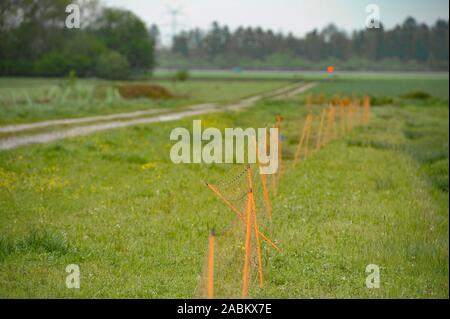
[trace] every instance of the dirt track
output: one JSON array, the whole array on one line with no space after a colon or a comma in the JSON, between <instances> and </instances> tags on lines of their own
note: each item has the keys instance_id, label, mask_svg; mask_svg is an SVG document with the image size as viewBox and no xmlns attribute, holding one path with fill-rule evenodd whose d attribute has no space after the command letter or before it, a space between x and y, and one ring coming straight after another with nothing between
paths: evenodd
<instances>
[{"instance_id":1,"label":"dirt track","mask_svg":"<svg viewBox=\"0 0 450 319\"><path fill-rule=\"evenodd\" d=\"M281 99L290 97L304 92L314 87L316 83L299 83L266 93L247 98L235 103L227 105L221 105L213 103L194 105L184 110L171 113L161 114L166 110L158 109L132 112L72 119L65 119L39 122L35 123L11 125L0 127L0 132L8 133L17 132L52 126L98 122L105 122L103 123L96 123L91 125L79 126L42 133L0 139L0 150L6 150L16 148L24 145L40 143L47 143L70 137L86 135L101 131L143 124L178 120L186 117L230 110L237 110L252 106L258 101L264 99ZM149 117L143 117L141 116L153 115Z\"/></svg>"}]
</instances>

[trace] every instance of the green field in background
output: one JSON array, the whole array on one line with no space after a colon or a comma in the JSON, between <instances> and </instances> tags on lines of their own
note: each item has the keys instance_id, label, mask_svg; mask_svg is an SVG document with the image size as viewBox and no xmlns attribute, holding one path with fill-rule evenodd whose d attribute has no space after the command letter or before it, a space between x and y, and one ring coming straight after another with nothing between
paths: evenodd
<instances>
[{"instance_id":1,"label":"green field in background","mask_svg":"<svg viewBox=\"0 0 450 319\"><path fill-rule=\"evenodd\" d=\"M0 124L31 122L52 119L80 117L159 108L168 109L208 102L224 103L231 102L250 96L276 89L285 85L284 81L267 81L263 82L255 81L240 82L226 81L198 81L176 82L160 80L116 82L88 79L81 79L76 82L77 93L63 98L64 92L59 85L65 81L61 79L36 79L0 78ZM111 93L115 84L141 84L143 83L162 85L178 97L170 100L153 100L147 99L127 100ZM94 97L92 93L95 87L101 86L108 88L110 96L100 99ZM39 102L50 95L55 97L49 102Z\"/></svg>"},{"instance_id":2,"label":"green field in background","mask_svg":"<svg viewBox=\"0 0 450 319\"><path fill-rule=\"evenodd\" d=\"M369 94L394 98L395 105L374 106L369 128L357 128L348 135L332 142L294 169L291 163L306 113L304 95L284 101L263 101L248 110L200 116L205 127L262 127L274 122L277 113L283 116L283 155L286 169L276 196L272 194L274 226L263 230L284 250L280 253L265 246L263 250L266 287L258 289L256 274L252 279L250 298L448 298L449 263L448 200L448 133L448 79L415 79L410 81L386 80L320 82L313 94ZM235 217L204 185L204 181L213 182L233 174L234 169L226 165L175 165L170 160L170 131L177 127L192 128L192 119L139 126L68 139L46 145L38 145L0 152L0 297L84 297L189 298L197 296L204 264L208 233L211 227L223 228ZM262 90L261 81L241 88L214 83L188 82L179 86L196 92L205 101L211 98L228 99L230 94L247 95ZM81 266L81 290L70 290L65 287L65 267L73 262ZM381 267L381 289L365 288L365 266L375 263ZM418 90L428 91L433 97L427 100L402 99L403 94ZM39 86L40 80L28 80L26 87ZM240 287L236 287L236 293L224 297L239 297ZM32 116L44 118L46 114L37 112ZM317 117L322 109L318 106L313 111ZM208 92L215 85L220 93ZM16 86L21 89L23 82L19 79Z\"/></svg>"}]
</instances>

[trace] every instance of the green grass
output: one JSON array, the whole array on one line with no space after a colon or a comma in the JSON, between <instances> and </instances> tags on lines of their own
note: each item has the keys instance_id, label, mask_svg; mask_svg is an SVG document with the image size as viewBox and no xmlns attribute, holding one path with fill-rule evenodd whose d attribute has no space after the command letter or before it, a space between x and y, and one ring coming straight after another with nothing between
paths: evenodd
<instances>
[{"instance_id":1,"label":"green grass","mask_svg":"<svg viewBox=\"0 0 450 319\"><path fill-rule=\"evenodd\" d=\"M230 77L233 73L224 71L220 72L194 71L192 81L174 83L164 79L164 72L157 72L152 82L164 86L183 98L166 101L160 101L147 99L127 100L119 98L111 93L109 97L99 99L92 95L93 89L98 86L110 86L121 82L114 82L91 79L82 79L77 82L78 95L64 97L60 85L65 81L61 79L23 78L0 78L0 125L15 123L23 123L53 119L79 117L157 108L170 109L193 104L209 102L227 103L287 85L287 81L313 80L320 81L321 85L312 91L313 94L324 94L330 96L339 95L360 95L366 93L371 95L375 103L387 104L400 103L396 99L414 91L420 91L430 94L433 98L448 99L448 75L436 74L422 74L348 73L330 76L326 74L310 73L266 72L244 72L235 79ZM216 80L201 79L204 75L210 76ZM51 97L51 102L45 104L42 100ZM258 81L262 77L270 75L274 77L267 77L265 81ZM421 101L408 101L408 104L416 104ZM425 103L430 104L429 100Z\"/></svg>"},{"instance_id":2,"label":"green grass","mask_svg":"<svg viewBox=\"0 0 450 319\"><path fill-rule=\"evenodd\" d=\"M351 71L342 71L336 70L335 74L328 74L325 69L322 71L283 71L271 70L261 71L243 70L240 72L235 72L231 70L190 70L189 73L191 78L195 80L202 80L207 79L212 81L217 80L246 80L271 81L275 80L280 81L313 80L327 80L331 79L340 80L393 80L409 80L413 79L426 80L448 80L449 76L448 73L442 72L431 73L423 72L379 72ZM167 79L173 77L174 71L159 69L152 73L154 79Z\"/></svg>"},{"instance_id":3,"label":"green grass","mask_svg":"<svg viewBox=\"0 0 450 319\"><path fill-rule=\"evenodd\" d=\"M283 81L275 80L262 82L256 81L224 81L189 81L183 82L159 81L155 82L168 88L172 91L182 95L188 95L192 102L202 102L209 101L225 103L235 101L249 96L268 91L285 86L289 84Z\"/></svg>"},{"instance_id":4,"label":"green grass","mask_svg":"<svg viewBox=\"0 0 450 319\"><path fill-rule=\"evenodd\" d=\"M379 78L373 78L361 80L353 79L331 79L322 83L320 86L315 88L311 93L320 94L325 94L330 96L339 95L358 95L366 93L372 96L381 97L399 97L415 91L422 91L428 93L434 97L448 100L449 96L449 91L448 87L449 83L448 78L443 78L439 77L433 78L419 78L421 77L397 78L394 77L389 79Z\"/></svg>"},{"instance_id":5,"label":"green grass","mask_svg":"<svg viewBox=\"0 0 450 319\"><path fill-rule=\"evenodd\" d=\"M26 253L29 252L43 252L49 254L63 255L68 253L70 250L69 246L65 238L57 234L53 234L44 229L36 230L38 229L32 229L27 235L22 238L17 239L17 238L12 239L5 237L0 237L0 260L2 261L10 255L22 252Z\"/></svg>"},{"instance_id":6,"label":"green grass","mask_svg":"<svg viewBox=\"0 0 450 319\"><path fill-rule=\"evenodd\" d=\"M193 298L199 288L204 265L208 233L211 227L223 228L236 217L205 186L203 181L213 182L233 175L238 169L224 165L174 164L169 160L171 130L176 127L192 127L192 118L181 121L139 126L70 139L46 145L31 146L0 153L0 297L96 297ZM280 253L265 246L263 250L266 287L258 289L256 277L252 278L250 297L297 298L448 298L448 251L448 102L441 100L440 105L425 107L410 105L372 108L374 115L368 128L357 128L348 135L332 142L294 169L290 164L306 111L301 97L287 101L266 101L247 111L202 116L203 127L262 127L273 122L276 114L281 113L286 120L283 124L285 173L276 196L272 194L274 224L263 230L284 250ZM80 264L81 290L70 290L65 287L65 267L72 263ZM365 266L374 263L381 267L381 289L365 289ZM233 295L239 298L240 283L239 277ZM331 82L317 88L331 91ZM218 251L219 256L228 255L227 251ZM365 89L357 85L347 90ZM234 262L240 267L242 259ZM400 88L394 95L402 95Z\"/></svg>"},{"instance_id":7,"label":"green grass","mask_svg":"<svg viewBox=\"0 0 450 319\"><path fill-rule=\"evenodd\" d=\"M275 80L263 82L255 81L242 82L224 81L192 81L173 83L169 81L153 81L150 82L162 85L181 98L163 101L147 99L125 100L109 91L106 97L96 97L94 89L103 86L110 87L121 82L115 82L90 79L82 79L77 81L76 89L78 93L71 93L67 91L67 97L59 85L65 81L61 79L44 79L0 78L0 124L23 123L52 119L79 117L149 109L156 108L168 109L200 103L211 102L225 103L237 100L281 87L287 83ZM50 99L50 102L42 102L46 99ZM140 82L127 82L131 83L142 83Z\"/></svg>"}]
</instances>

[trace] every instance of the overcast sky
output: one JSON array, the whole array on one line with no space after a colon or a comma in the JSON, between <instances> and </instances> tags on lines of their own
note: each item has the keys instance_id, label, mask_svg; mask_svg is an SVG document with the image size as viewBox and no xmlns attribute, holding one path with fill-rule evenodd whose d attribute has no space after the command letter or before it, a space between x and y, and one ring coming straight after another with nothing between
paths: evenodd
<instances>
[{"instance_id":1,"label":"overcast sky","mask_svg":"<svg viewBox=\"0 0 450 319\"><path fill-rule=\"evenodd\" d=\"M233 29L239 26L259 26L286 33L291 31L296 35L301 36L315 28L321 29L331 22L348 31L364 28L364 24L367 16L365 9L367 4L374 3L380 7L381 21L385 27L390 28L403 21L408 16L412 16L420 22L431 24L440 18L449 20L449 0L444 0L101 0L105 5L127 8L142 18L148 25L157 24L165 37L169 36L171 32L171 18L168 7L181 8L182 13L177 17L178 24L177 31L198 27L205 29L209 27L212 21L217 21L221 24L226 24Z\"/></svg>"}]
</instances>

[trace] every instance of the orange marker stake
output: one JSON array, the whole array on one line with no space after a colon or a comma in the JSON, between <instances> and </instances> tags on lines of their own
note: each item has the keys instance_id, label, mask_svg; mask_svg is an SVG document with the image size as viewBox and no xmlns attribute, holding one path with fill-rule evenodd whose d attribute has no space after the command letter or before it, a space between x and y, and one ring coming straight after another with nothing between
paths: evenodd
<instances>
[{"instance_id":1,"label":"orange marker stake","mask_svg":"<svg viewBox=\"0 0 450 319\"><path fill-rule=\"evenodd\" d=\"M333 105L331 105L332 113L332 124L331 128L332 132L332 137L335 138L336 138L335 118L337 117L335 117L336 107Z\"/></svg>"},{"instance_id":2,"label":"orange marker stake","mask_svg":"<svg viewBox=\"0 0 450 319\"><path fill-rule=\"evenodd\" d=\"M207 276L208 280L207 285L207 296L208 300L213 298L214 288L214 251L215 233L213 229L209 237L208 254L208 271Z\"/></svg>"},{"instance_id":3,"label":"orange marker stake","mask_svg":"<svg viewBox=\"0 0 450 319\"><path fill-rule=\"evenodd\" d=\"M364 97L363 108L363 121L364 125L367 125L367 113L366 115L367 111L367 96Z\"/></svg>"},{"instance_id":4,"label":"orange marker stake","mask_svg":"<svg viewBox=\"0 0 450 319\"><path fill-rule=\"evenodd\" d=\"M316 145L316 151L319 151L321 147L322 128L323 126L324 118L325 120L326 111L327 110L323 109L321 115L321 117L319 127L317 140Z\"/></svg>"},{"instance_id":5,"label":"orange marker stake","mask_svg":"<svg viewBox=\"0 0 450 319\"><path fill-rule=\"evenodd\" d=\"M250 190L247 196L247 220L245 248L245 257L243 275L243 279L242 298L246 300L248 293L249 268L249 262L251 251L251 215L252 209L251 194L251 190Z\"/></svg>"},{"instance_id":6,"label":"orange marker stake","mask_svg":"<svg viewBox=\"0 0 450 319\"><path fill-rule=\"evenodd\" d=\"M309 126L310 126L310 121L312 121L312 116L313 115L309 114L306 119L305 122L302 132L300 140L298 145L296 151L294 159L294 167L301 158L301 151L303 147L306 143L305 143L307 138Z\"/></svg>"},{"instance_id":7,"label":"orange marker stake","mask_svg":"<svg viewBox=\"0 0 450 319\"><path fill-rule=\"evenodd\" d=\"M271 224L272 223L272 219L271 208L270 199L268 194L266 182L264 174L263 173L262 175L260 171L261 181L263 186L263 195L269 218ZM256 138L252 138L255 145L256 152L257 156L259 153L258 142L257 144ZM266 152L267 150L267 129L266 127ZM258 155L257 158L258 168L260 168L260 164L258 159Z\"/></svg>"},{"instance_id":8,"label":"orange marker stake","mask_svg":"<svg viewBox=\"0 0 450 319\"><path fill-rule=\"evenodd\" d=\"M356 111L355 109L357 121L355 122L357 122L357 126L361 126L362 125L361 104L359 98L356 102Z\"/></svg>"},{"instance_id":9,"label":"orange marker stake","mask_svg":"<svg viewBox=\"0 0 450 319\"><path fill-rule=\"evenodd\" d=\"M370 98L366 95L364 98L364 124L367 126L369 124L370 108Z\"/></svg>"},{"instance_id":10,"label":"orange marker stake","mask_svg":"<svg viewBox=\"0 0 450 319\"><path fill-rule=\"evenodd\" d=\"M252 178L251 169L252 168L248 167L248 175L250 192L250 196L252 208L254 222L255 238L256 236L257 246L258 260L259 268L260 284L260 288L263 288L263 281L264 283L263 276L262 261L260 244L259 235L259 231L257 221L257 215L256 208L253 191Z\"/></svg>"},{"instance_id":11,"label":"orange marker stake","mask_svg":"<svg viewBox=\"0 0 450 319\"><path fill-rule=\"evenodd\" d=\"M278 172L276 173L271 175L271 183L272 189L274 194L276 194L277 182L277 178ZM272 127L274 127L273 125Z\"/></svg>"},{"instance_id":12,"label":"orange marker stake","mask_svg":"<svg viewBox=\"0 0 450 319\"><path fill-rule=\"evenodd\" d=\"M307 125L306 120L305 122L300 139L299 143L297 147L294 159L294 166L295 166L300 156L302 147L306 136Z\"/></svg>"},{"instance_id":13,"label":"orange marker stake","mask_svg":"<svg viewBox=\"0 0 450 319\"><path fill-rule=\"evenodd\" d=\"M228 201L213 185L206 183L206 184L218 197L224 201L226 205L232 209L238 216L242 223L244 224L243 214Z\"/></svg>"},{"instance_id":14,"label":"orange marker stake","mask_svg":"<svg viewBox=\"0 0 450 319\"><path fill-rule=\"evenodd\" d=\"M343 136L345 135L346 128L345 127L345 106L343 101L342 99L340 105L339 109L339 113L340 127L340 135Z\"/></svg>"},{"instance_id":15,"label":"orange marker stake","mask_svg":"<svg viewBox=\"0 0 450 319\"><path fill-rule=\"evenodd\" d=\"M330 74L334 73L334 67L332 66L328 66L327 68L327 72Z\"/></svg>"},{"instance_id":16,"label":"orange marker stake","mask_svg":"<svg viewBox=\"0 0 450 319\"><path fill-rule=\"evenodd\" d=\"M325 138L327 144L330 141L331 137L331 132L332 128L334 125L334 108L330 106L328 114L328 118L326 130L326 136Z\"/></svg>"},{"instance_id":17,"label":"orange marker stake","mask_svg":"<svg viewBox=\"0 0 450 319\"><path fill-rule=\"evenodd\" d=\"M349 105L346 105L344 109L345 113L344 115L345 121L345 134L347 134L349 130L349 120L348 116L349 110Z\"/></svg>"},{"instance_id":18,"label":"orange marker stake","mask_svg":"<svg viewBox=\"0 0 450 319\"><path fill-rule=\"evenodd\" d=\"M278 130L278 152L279 168L279 172L280 178L283 174L283 170L282 151L281 132L281 116L278 114L277 113L276 124L277 122L276 126Z\"/></svg>"},{"instance_id":19,"label":"orange marker stake","mask_svg":"<svg viewBox=\"0 0 450 319\"><path fill-rule=\"evenodd\" d=\"M264 284L263 270L262 265L262 259L259 234L259 230L257 220L257 216L256 207L255 205L253 193L252 192L253 209L254 223L255 233L257 244L258 260L259 266L260 284L260 288L263 288Z\"/></svg>"},{"instance_id":20,"label":"orange marker stake","mask_svg":"<svg viewBox=\"0 0 450 319\"><path fill-rule=\"evenodd\" d=\"M272 246L275 250L280 251L282 250L276 245L268 238L263 233L259 231L259 233L258 233L261 237L264 240L271 246Z\"/></svg>"},{"instance_id":21,"label":"orange marker stake","mask_svg":"<svg viewBox=\"0 0 450 319\"><path fill-rule=\"evenodd\" d=\"M308 116L308 122L306 135L305 144L304 158L306 159L308 155L309 149L309 145L310 133L313 121L313 116L314 115L310 114Z\"/></svg>"},{"instance_id":22,"label":"orange marker stake","mask_svg":"<svg viewBox=\"0 0 450 319\"><path fill-rule=\"evenodd\" d=\"M269 217L270 223L272 223L272 219L271 206L270 199L267 188L264 174L260 174L261 176L262 183L263 187L263 194L267 210L268 215Z\"/></svg>"},{"instance_id":23,"label":"orange marker stake","mask_svg":"<svg viewBox=\"0 0 450 319\"><path fill-rule=\"evenodd\" d=\"M366 111L365 112L366 106L365 108L366 100L367 96L366 95L363 99L362 106L361 105L362 111L362 124L365 125L366 123L365 115Z\"/></svg>"}]
</instances>

